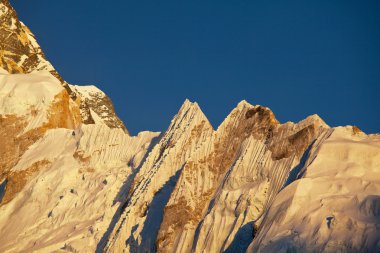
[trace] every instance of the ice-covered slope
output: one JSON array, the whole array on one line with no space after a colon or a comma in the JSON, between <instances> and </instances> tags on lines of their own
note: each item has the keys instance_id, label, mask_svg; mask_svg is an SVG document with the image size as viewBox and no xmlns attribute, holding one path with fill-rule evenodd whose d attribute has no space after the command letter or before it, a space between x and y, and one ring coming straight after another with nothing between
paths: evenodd
<instances>
[{"instance_id":1,"label":"ice-covered slope","mask_svg":"<svg viewBox=\"0 0 380 253\"><path fill-rule=\"evenodd\" d=\"M119 192L142 160L152 141L160 133L144 132L134 137L129 136L122 128L110 128L97 113L93 112L94 124L85 125L81 123L79 105L71 99L68 93L62 86L60 82L47 71L41 71L25 74L12 74L2 71L0 75L0 136L2 144L0 148L1 159L0 230L0 252L28 252L35 251L50 252L64 247L79 250L83 252L93 252L106 230L115 212L120 205Z\"/></svg>"},{"instance_id":2,"label":"ice-covered slope","mask_svg":"<svg viewBox=\"0 0 380 253\"><path fill-rule=\"evenodd\" d=\"M8 202L23 186L22 180L27 175L17 175L10 173L11 169L15 166L21 157L28 149L32 145L42 137L48 129L58 128L75 129L80 123L79 107L75 102L71 100L66 90L61 86L59 81L46 71L36 73L24 74L9 74L4 72L0 74L0 137L1 139L0 152L1 159L0 164L0 182L6 179L13 183L15 177L19 178L17 186L13 187L9 183L2 202Z\"/></svg>"},{"instance_id":3,"label":"ice-covered slope","mask_svg":"<svg viewBox=\"0 0 380 253\"><path fill-rule=\"evenodd\" d=\"M44 136L30 147L10 173L17 175L27 174L28 178L26 185L9 203L0 207L0 252L7 252L34 251L51 252L62 248L78 250L80 252L94 252L120 203L117 199L121 189L133 172L133 163L139 164L156 133L144 132L135 137L128 136L120 129L112 129L105 125L85 125L75 130L61 128L48 130ZM17 184L18 180L6 181L6 198L9 184Z\"/></svg>"},{"instance_id":4,"label":"ice-covered slope","mask_svg":"<svg viewBox=\"0 0 380 253\"><path fill-rule=\"evenodd\" d=\"M139 170L117 223L111 225L111 230L104 248L104 252L189 252L193 251L200 252L244 252L252 240L253 220L258 226L265 211L287 180L294 180L289 177L290 170L297 170L303 162L301 158L313 142L320 136L327 136L331 133L330 129L316 114L296 124L289 122L281 126L267 107L253 106L242 100L215 132L197 105L186 101L159 142L153 149ZM236 241L240 236L244 239Z\"/></svg>"},{"instance_id":5,"label":"ice-covered slope","mask_svg":"<svg viewBox=\"0 0 380 253\"><path fill-rule=\"evenodd\" d=\"M27 74L10 74L6 73L0 74L0 115L12 115L23 119L27 124L23 131L25 133L32 129L38 128L47 122L52 110L57 110L56 105L52 103L56 103L64 97L69 106L73 107L77 106L74 102L67 97L67 93L60 84L58 80L53 77L49 72L44 71ZM75 124L73 123L67 126L72 128ZM73 112L67 114L69 117ZM63 114L63 112L56 112Z\"/></svg>"},{"instance_id":6,"label":"ice-covered slope","mask_svg":"<svg viewBox=\"0 0 380 253\"><path fill-rule=\"evenodd\" d=\"M102 236L120 202L115 200L120 190L146 153L153 138L157 137L159 133L143 132L133 138L119 128L109 128L99 116L95 124L81 125L79 106L69 96L58 80L48 72L37 72L26 74L8 74L3 71L0 77L0 135L2 143L0 150L2 159L1 164L1 183L0 252L14 252L38 250L46 251L57 250L67 245L86 251L95 251L98 242Z\"/></svg>"},{"instance_id":7,"label":"ice-covered slope","mask_svg":"<svg viewBox=\"0 0 380 253\"><path fill-rule=\"evenodd\" d=\"M149 154L138 172L118 222L113 228L112 232L105 247L105 252L120 252L124 249L131 252L139 251L150 252L154 252L156 236L161 222L163 209L178 177L182 170L187 159L202 146L203 142L207 140L211 135L213 131L212 127L197 104L186 100L180 109L178 113L173 119L168 129L157 144ZM128 244L124 243L127 239Z\"/></svg>"},{"instance_id":8,"label":"ice-covered slope","mask_svg":"<svg viewBox=\"0 0 380 253\"><path fill-rule=\"evenodd\" d=\"M142 132L132 138L113 110L112 103L106 95L94 86L68 86L45 58L32 33L19 21L15 12L8 1L0 1L0 40L2 45L0 55L0 157L0 252L48 252L64 250L86 252L95 251L124 195L122 189L128 186L132 176L159 133Z\"/></svg>"},{"instance_id":9,"label":"ice-covered slope","mask_svg":"<svg viewBox=\"0 0 380 253\"><path fill-rule=\"evenodd\" d=\"M313 141L328 128L318 117L311 117L297 124L290 123L280 125L270 110L264 107L251 105L243 100L230 114L210 139L188 160L172 193L164 212L164 217L157 239L157 252L223 252L227 250L234 252L242 252L249 242L249 237L253 228L252 221L260 219L262 213L285 182L291 169L298 165L302 155ZM234 238L242 233L245 238L238 242L234 242Z\"/></svg>"},{"instance_id":10,"label":"ice-covered slope","mask_svg":"<svg viewBox=\"0 0 380 253\"><path fill-rule=\"evenodd\" d=\"M314 147L300 175L300 179L291 184L281 191L270 208L267 216L252 244L247 252L374 252L380 252L380 135L366 135L350 127L339 127L320 145Z\"/></svg>"}]
</instances>

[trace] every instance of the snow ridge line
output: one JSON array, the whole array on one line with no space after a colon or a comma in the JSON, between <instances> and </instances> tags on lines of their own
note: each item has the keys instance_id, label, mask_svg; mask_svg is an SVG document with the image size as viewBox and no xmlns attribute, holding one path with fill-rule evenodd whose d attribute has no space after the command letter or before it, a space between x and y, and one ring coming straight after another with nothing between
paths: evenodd
<instances>
[{"instance_id":1,"label":"snow ridge line","mask_svg":"<svg viewBox=\"0 0 380 253\"><path fill-rule=\"evenodd\" d=\"M334 130L334 129L331 128L327 129L319 130L321 131L318 138L317 138L310 151L309 156L303 168L299 174L299 177L302 177L307 167L313 162L317 155L321 147L325 140L326 140L330 137ZM261 243L266 234L271 227L274 221L275 220L271 220L269 224L266 223L267 217L268 214L270 210L276 196L279 191L273 196L273 198L270 204L267 209L264 209L262 222L261 222L256 234L260 235L259 236L258 238L254 238L254 240L259 240L259 243L257 244L257 248L254 249L254 253L258 251Z\"/></svg>"}]
</instances>

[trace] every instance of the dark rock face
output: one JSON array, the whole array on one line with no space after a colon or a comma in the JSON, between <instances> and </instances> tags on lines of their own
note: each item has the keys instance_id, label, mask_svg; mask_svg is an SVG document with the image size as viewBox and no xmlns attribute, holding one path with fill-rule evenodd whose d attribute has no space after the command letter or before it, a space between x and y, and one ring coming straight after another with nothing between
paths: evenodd
<instances>
[{"instance_id":1,"label":"dark rock face","mask_svg":"<svg viewBox=\"0 0 380 253\"><path fill-rule=\"evenodd\" d=\"M126 132L128 132L127 128L125 127L123 123L117 116L114 110L114 108L112 102L108 96L107 96L103 93L94 93L92 99L85 99L84 103L87 106L83 106L89 108L93 110L96 114L100 115L103 120L106 124L108 126L111 128L121 128Z\"/></svg>"},{"instance_id":2,"label":"dark rock face","mask_svg":"<svg viewBox=\"0 0 380 253\"><path fill-rule=\"evenodd\" d=\"M1 22L0 31L1 57L0 61L1 67L11 73L27 73L35 70L50 69L51 65L42 61L46 61L45 56L40 48L32 43L31 39L35 39L28 28L19 21L16 13L8 1L4 1L0 6L0 24ZM26 56L23 60L22 58Z\"/></svg>"},{"instance_id":3,"label":"dark rock face","mask_svg":"<svg viewBox=\"0 0 380 253\"><path fill-rule=\"evenodd\" d=\"M12 74L25 73L29 73L35 71L48 71L60 81L74 102L79 98L77 92L73 92L71 88L54 68L46 58L36 39L30 30L19 20L16 12L10 4L8 0L3 0L0 4L0 67ZM104 122L111 128L121 128L127 132L127 130L121 121L116 115L111 100L104 94L98 96L94 96L94 99L81 99L80 105L82 120L83 124L94 124L94 120L91 115L90 108L99 115L103 115Z\"/></svg>"},{"instance_id":4,"label":"dark rock face","mask_svg":"<svg viewBox=\"0 0 380 253\"><path fill-rule=\"evenodd\" d=\"M274 135L272 136L270 141L269 148L272 152L272 158L275 160L279 160L285 158L292 157L290 156L295 155L300 158L304 152L309 145L318 137L319 132L317 126L311 123L311 124L295 132L291 130L283 137L279 132L275 131Z\"/></svg>"},{"instance_id":5,"label":"dark rock face","mask_svg":"<svg viewBox=\"0 0 380 253\"><path fill-rule=\"evenodd\" d=\"M19 21L17 14L11 5L10 5L8 0L3 0L0 4L0 67L10 73L29 73L33 71L37 71L44 70L48 71L59 80L71 96L75 99L75 94L73 94L68 85L50 63L46 58L43 52L32 33L23 23Z\"/></svg>"},{"instance_id":6,"label":"dark rock face","mask_svg":"<svg viewBox=\"0 0 380 253\"><path fill-rule=\"evenodd\" d=\"M95 124L94 115L91 114L95 113L109 128L121 128L124 132L128 133L127 129L123 123L116 114L111 100L106 94L93 86L70 86L74 93L79 97L80 101L80 106L82 121L85 124Z\"/></svg>"}]
</instances>

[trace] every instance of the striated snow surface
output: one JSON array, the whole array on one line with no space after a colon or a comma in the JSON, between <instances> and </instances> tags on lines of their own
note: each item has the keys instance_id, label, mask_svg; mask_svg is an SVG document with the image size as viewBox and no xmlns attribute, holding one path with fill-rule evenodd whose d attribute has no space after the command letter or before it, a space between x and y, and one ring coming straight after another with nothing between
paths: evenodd
<instances>
[{"instance_id":1,"label":"striated snow surface","mask_svg":"<svg viewBox=\"0 0 380 253\"><path fill-rule=\"evenodd\" d=\"M133 172L133 166L141 161L152 140L158 133L144 132L135 137L130 137L120 129L111 129L105 125L85 125L75 130L61 128L48 130L42 138L31 146L12 170L13 171L27 170L33 164L39 161L48 161L47 166L41 168L28 178L28 182L12 201L0 207L0 252L6 252L35 251L50 252L64 248L71 248L81 252L94 252L109 224L120 203L117 199L121 189Z\"/></svg>"},{"instance_id":2,"label":"striated snow surface","mask_svg":"<svg viewBox=\"0 0 380 253\"><path fill-rule=\"evenodd\" d=\"M380 252L380 135L366 135L361 132L355 133L352 127L338 127L320 146L313 149L300 175L300 179L289 185L278 194L256 236L247 252L360 252Z\"/></svg>"},{"instance_id":3,"label":"striated snow surface","mask_svg":"<svg viewBox=\"0 0 380 253\"><path fill-rule=\"evenodd\" d=\"M197 104L186 100L176 116L173 119L169 127L147 157L144 163L139 170L125 203L125 207L121 214L117 223L114 227L105 248L105 252L120 252L125 248L129 251L133 252L137 250L139 251L154 252L156 236L162 219L162 213L170 194L186 160L201 147L202 143L211 135L213 131L212 127ZM126 245L125 240L130 242Z\"/></svg>"}]
</instances>

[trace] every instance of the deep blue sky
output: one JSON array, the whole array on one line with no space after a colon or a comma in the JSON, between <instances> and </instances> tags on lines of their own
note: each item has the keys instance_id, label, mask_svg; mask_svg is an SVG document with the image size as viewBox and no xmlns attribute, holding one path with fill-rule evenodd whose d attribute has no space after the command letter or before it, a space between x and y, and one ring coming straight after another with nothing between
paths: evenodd
<instances>
[{"instance_id":1,"label":"deep blue sky","mask_svg":"<svg viewBox=\"0 0 380 253\"><path fill-rule=\"evenodd\" d=\"M68 82L75 84L95 84L110 96L119 115L133 134L141 130L165 130L186 97L198 102L215 129L241 99L245 99L251 103L269 106L281 122L301 120L308 115L317 113L331 126L351 124L358 126L368 133L380 132L380 1L317 0L287 1L255 0L239 1L208 1L188 0L157 1L137 0L133 1L75 0L56 1L46 0L11 0L21 20L31 28L50 61Z\"/></svg>"}]
</instances>

